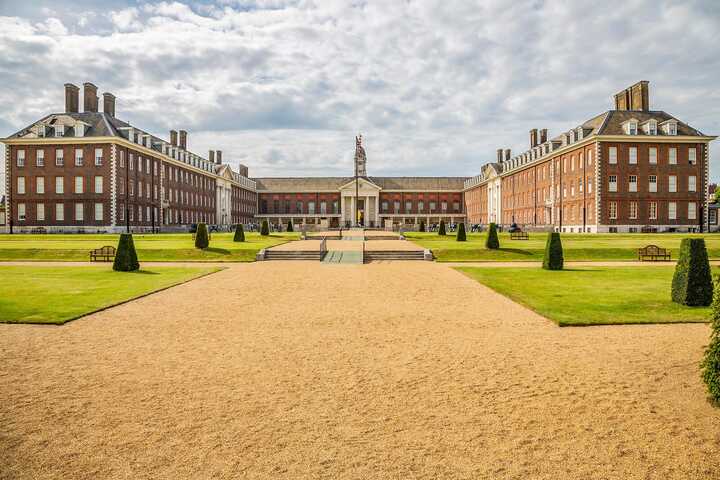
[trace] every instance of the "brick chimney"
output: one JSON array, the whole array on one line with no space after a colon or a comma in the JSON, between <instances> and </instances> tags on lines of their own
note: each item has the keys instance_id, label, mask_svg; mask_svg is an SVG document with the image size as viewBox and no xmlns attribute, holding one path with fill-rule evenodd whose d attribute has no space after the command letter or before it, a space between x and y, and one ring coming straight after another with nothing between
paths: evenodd
<instances>
[{"instance_id":1,"label":"brick chimney","mask_svg":"<svg viewBox=\"0 0 720 480\"><path fill-rule=\"evenodd\" d=\"M79 89L76 85L69 83L64 84L65 90L65 112L70 113L79 113Z\"/></svg>"},{"instance_id":2,"label":"brick chimney","mask_svg":"<svg viewBox=\"0 0 720 480\"><path fill-rule=\"evenodd\" d=\"M186 150L187 150L187 131L185 130L180 130L179 133L179 144L181 149Z\"/></svg>"},{"instance_id":3,"label":"brick chimney","mask_svg":"<svg viewBox=\"0 0 720 480\"><path fill-rule=\"evenodd\" d=\"M209 154L208 158L210 162L211 163L215 164L215 153L213 150L209 150Z\"/></svg>"},{"instance_id":4,"label":"brick chimney","mask_svg":"<svg viewBox=\"0 0 720 480\"><path fill-rule=\"evenodd\" d=\"M499 163L503 161L503 149L497 149L497 162Z\"/></svg>"},{"instance_id":5,"label":"brick chimney","mask_svg":"<svg viewBox=\"0 0 720 480\"><path fill-rule=\"evenodd\" d=\"M539 143L542 144L546 143L547 141L547 136L548 130L546 129L541 129L540 132L540 136Z\"/></svg>"},{"instance_id":6,"label":"brick chimney","mask_svg":"<svg viewBox=\"0 0 720 480\"><path fill-rule=\"evenodd\" d=\"M505 152L505 160L508 161L511 159L511 149L505 149L504 154Z\"/></svg>"},{"instance_id":7,"label":"brick chimney","mask_svg":"<svg viewBox=\"0 0 720 480\"><path fill-rule=\"evenodd\" d=\"M538 130L535 128L530 130L530 148L533 148L538 145Z\"/></svg>"},{"instance_id":8,"label":"brick chimney","mask_svg":"<svg viewBox=\"0 0 720 480\"><path fill-rule=\"evenodd\" d=\"M649 81L641 81L629 87L614 95L615 110L621 110L626 111L630 110L641 111L649 111Z\"/></svg>"},{"instance_id":9,"label":"brick chimney","mask_svg":"<svg viewBox=\"0 0 720 480\"><path fill-rule=\"evenodd\" d=\"M216 152L217 164L220 165L222 164L222 152L221 150L217 150Z\"/></svg>"},{"instance_id":10,"label":"brick chimney","mask_svg":"<svg viewBox=\"0 0 720 480\"><path fill-rule=\"evenodd\" d=\"M170 142L173 147L177 147L178 145L178 132L174 130L170 130Z\"/></svg>"},{"instance_id":11,"label":"brick chimney","mask_svg":"<svg viewBox=\"0 0 720 480\"><path fill-rule=\"evenodd\" d=\"M242 164L239 164L238 167L238 173L242 176L247 177L249 176L249 172L248 167Z\"/></svg>"},{"instance_id":12,"label":"brick chimney","mask_svg":"<svg viewBox=\"0 0 720 480\"><path fill-rule=\"evenodd\" d=\"M84 112L98 112L98 105L97 86L89 82L86 82L83 84L84 88Z\"/></svg>"},{"instance_id":13,"label":"brick chimney","mask_svg":"<svg viewBox=\"0 0 720 480\"><path fill-rule=\"evenodd\" d=\"M115 103L116 97L112 94L106 91L103 95L103 111L112 117L115 117Z\"/></svg>"}]
</instances>

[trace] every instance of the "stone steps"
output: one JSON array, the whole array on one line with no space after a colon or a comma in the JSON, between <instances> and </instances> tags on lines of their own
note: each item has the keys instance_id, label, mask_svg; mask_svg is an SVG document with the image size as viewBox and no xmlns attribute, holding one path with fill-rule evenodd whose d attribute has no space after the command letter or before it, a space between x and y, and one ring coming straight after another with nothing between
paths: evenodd
<instances>
[{"instance_id":1,"label":"stone steps","mask_svg":"<svg viewBox=\"0 0 720 480\"><path fill-rule=\"evenodd\" d=\"M322 259L321 251L275 251L271 249L266 251L264 260L298 260L321 261Z\"/></svg>"},{"instance_id":2,"label":"stone steps","mask_svg":"<svg viewBox=\"0 0 720 480\"><path fill-rule=\"evenodd\" d=\"M364 262L384 260L425 260L425 256L422 250L411 251L407 250L387 251L370 251L366 250L364 253Z\"/></svg>"}]
</instances>

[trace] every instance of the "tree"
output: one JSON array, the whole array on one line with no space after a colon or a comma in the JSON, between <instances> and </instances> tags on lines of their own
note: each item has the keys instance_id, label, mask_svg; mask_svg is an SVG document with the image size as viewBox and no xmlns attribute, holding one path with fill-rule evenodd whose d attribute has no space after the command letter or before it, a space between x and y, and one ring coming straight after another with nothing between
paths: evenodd
<instances>
[{"instance_id":1,"label":"tree","mask_svg":"<svg viewBox=\"0 0 720 480\"><path fill-rule=\"evenodd\" d=\"M713 283L704 238L684 238L681 243L679 257L673 277L671 296L673 302L689 306L707 306L711 304L713 293Z\"/></svg>"},{"instance_id":2,"label":"tree","mask_svg":"<svg viewBox=\"0 0 720 480\"><path fill-rule=\"evenodd\" d=\"M710 342L705 352L701 365L701 376L706 385L711 398L715 404L720 405L720 278L716 277L714 293L711 311L711 321L710 325L711 329Z\"/></svg>"},{"instance_id":3,"label":"tree","mask_svg":"<svg viewBox=\"0 0 720 480\"><path fill-rule=\"evenodd\" d=\"M444 220L441 220L439 226L438 235L444 236L446 235L446 231L445 224Z\"/></svg>"},{"instance_id":4,"label":"tree","mask_svg":"<svg viewBox=\"0 0 720 480\"><path fill-rule=\"evenodd\" d=\"M269 227L268 222L267 220L263 220L261 225L261 229L260 234L263 236L268 236L269 234Z\"/></svg>"},{"instance_id":5,"label":"tree","mask_svg":"<svg viewBox=\"0 0 720 480\"><path fill-rule=\"evenodd\" d=\"M199 249L206 249L209 245L209 237L207 227L205 223L198 223L195 235L195 247Z\"/></svg>"},{"instance_id":6,"label":"tree","mask_svg":"<svg viewBox=\"0 0 720 480\"><path fill-rule=\"evenodd\" d=\"M140 267L137 256L132 235L132 234L125 233L120 235L120 237L113 265L113 270L126 272L138 270Z\"/></svg>"},{"instance_id":7,"label":"tree","mask_svg":"<svg viewBox=\"0 0 720 480\"><path fill-rule=\"evenodd\" d=\"M467 241L466 240L465 226L463 222L460 223L459 224L458 229L456 237L456 241L461 242Z\"/></svg>"},{"instance_id":8,"label":"tree","mask_svg":"<svg viewBox=\"0 0 720 480\"><path fill-rule=\"evenodd\" d=\"M500 245L497 233L497 227L495 223L490 223L489 225L488 234L486 239L486 243L485 245L487 249L499 249Z\"/></svg>"},{"instance_id":9,"label":"tree","mask_svg":"<svg viewBox=\"0 0 720 480\"><path fill-rule=\"evenodd\" d=\"M419 226L419 231L421 232L425 232L426 230L425 224L424 220L421 220Z\"/></svg>"},{"instance_id":10,"label":"tree","mask_svg":"<svg viewBox=\"0 0 720 480\"><path fill-rule=\"evenodd\" d=\"M563 270L564 262L563 250L560 235L558 232L552 232L548 235L542 268L549 270Z\"/></svg>"},{"instance_id":11,"label":"tree","mask_svg":"<svg viewBox=\"0 0 720 480\"><path fill-rule=\"evenodd\" d=\"M713 195L714 199L714 203L720 203L720 186L717 186L715 190Z\"/></svg>"},{"instance_id":12,"label":"tree","mask_svg":"<svg viewBox=\"0 0 720 480\"><path fill-rule=\"evenodd\" d=\"M288 220L287 228L287 232L293 232L293 225L292 220Z\"/></svg>"},{"instance_id":13,"label":"tree","mask_svg":"<svg viewBox=\"0 0 720 480\"><path fill-rule=\"evenodd\" d=\"M236 242L244 242L245 240L244 229L242 224L237 224L236 227L234 236L233 241Z\"/></svg>"}]
</instances>

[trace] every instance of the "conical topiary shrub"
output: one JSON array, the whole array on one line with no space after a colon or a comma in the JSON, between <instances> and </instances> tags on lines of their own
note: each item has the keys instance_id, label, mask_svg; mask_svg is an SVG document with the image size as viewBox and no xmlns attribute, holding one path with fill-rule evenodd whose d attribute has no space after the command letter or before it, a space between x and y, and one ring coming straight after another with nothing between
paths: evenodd
<instances>
[{"instance_id":1,"label":"conical topiary shrub","mask_svg":"<svg viewBox=\"0 0 720 480\"><path fill-rule=\"evenodd\" d=\"M720 278L715 277L715 287L711 312L711 332L710 341L701 364L701 370L702 378L706 385L711 398L715 404L720 406Z\"/></svg>"},{"instance_id":2,"label":"conical topiary shrub","mask_svg":"<svg viewBox=\"0 0 720 480\"><path fill-rule=\"evenodd\" d=\"M195 247L199 249L206 249L209 245L209 239L207 227L205 223L198 223L195 238Z\"/></svg>"},{"instance_id":3,"label":"conical topiary shrub","mask_svg":"<svg viewBox=\"0 0 720 480\"><path fill-rule=\"evenodd\" d=\"M132 235L126 233L120 235L120 237L113 265L113 270L126 272L138 270L140 267L137 256Z\"/></svg>"},{"instance_id":4,"label":"conical topiary shrub","mask_svg":"<svg viewBox=\"0 0 720 480\"><path fill-rule=\"evenodd\" d=\"M269 234L269 227L268 222L267 220L263 220L261 226L260 234L263 236L268 236Z\"/></svg>"},{"instance_id":5,"label":"conical topiary shrub","mask_svg":"<svg viewBox=\"0 0 720 480\"><path fill-rule=\"evenodd\" d=\"M244 229L242 224L237 224L236 227L234 236L233 241L236 242L244 242L245 240Z\"/></svg>"},{"instance_id":6,"label":"conical topiary shrub","mask_svg":"<svg viewBox=\"0 0 720 480\"><path fill-rule=\"evenodd\" d=\"M543 269L552 270L563 270L564 262L563 250L560 235L558 232L551 232L548 236L546 246L543 262Z\"/></svg>"},{"instance_id":7,"label":"conical topiary shrub","mask_svg":"<svg viewBox=\"0 0 720 480\"><path fill-rule=\"evenodd\" d=\"M462 242L466 241L466 235L465 226L463 222L461 222L458 227L458 229L456 237L456 241L462 241Z\"/></svg>"},{"instance_id":8,"label":"conical topiary shrub","mask_svg":"<svg viewBox=\"0 0 720 480\"><path fill-rule=\"evenodd\" d=\"M425 232L426 230L425 224L424 220L421 220L419 226L419 231L421 232Z\"/></svg>"},{"instance_id":9,"label":"conical topiary shrub","mask_svg":"<svg viewBox=\"0 0 720 480\"><path fill-rule=\"evenodd\" d=\"M446 236L446 231L445 224L444 220L441 220L439 226L438 235Z\"/></svg>"},{"instance_id":10,"label":"conical topiary shrub","mask_svg":"<svg viewBox=\"0 0 720 480\"><path fill-rule=\"evenodd\" d=\"M287 226L287 232L293 232L293 225L292 220L289 220Z\"/></svg>"},{"instance_id":11,"label":"conical topiary shrub","mask_svg":"<svg viewBox=\"0 0 720 480\"><path fill-rule=\"evenodd\" d=\"M487 249L499 249L500 245L497 233L497 227L495 223L489 223L488 234L486 238L486 243L485 245Z\"/></svg>"},{"instance_id":12,"label":"conical topiary shrub","mask_svg":"<svg viewBox=\"0 0 720 480\"><path fill-rule=\"evenodd\" d=\"M671 297L673 302L689 306L707 306L712 303L713 285L708 257L705 245L704 238L684 238L681 243L679 256L672 282L672 288Z\"/></svg>"}]
</instances>

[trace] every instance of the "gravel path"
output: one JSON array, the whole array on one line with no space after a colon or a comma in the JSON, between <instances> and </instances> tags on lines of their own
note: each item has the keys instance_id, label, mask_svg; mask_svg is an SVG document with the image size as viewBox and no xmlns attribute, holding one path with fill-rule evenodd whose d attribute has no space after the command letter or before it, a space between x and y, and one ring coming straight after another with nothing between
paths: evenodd
<instances>
[{"instance_id":1,"label":"gravel path","mask_svg":"<svg viewBox=\"0 0 720 480\"><path fill-rule=\"evenodd\" d=\"M368 478L693 479L720 479L720 411L707 404L697 365L710 331L707 325L678 325L560 328L446 266L429 262L384 262L366 265L325 265L309 262L265 262L232 265L226 270L56 328L0 324L0 479Z\"/></svg>"}]
</instances>

